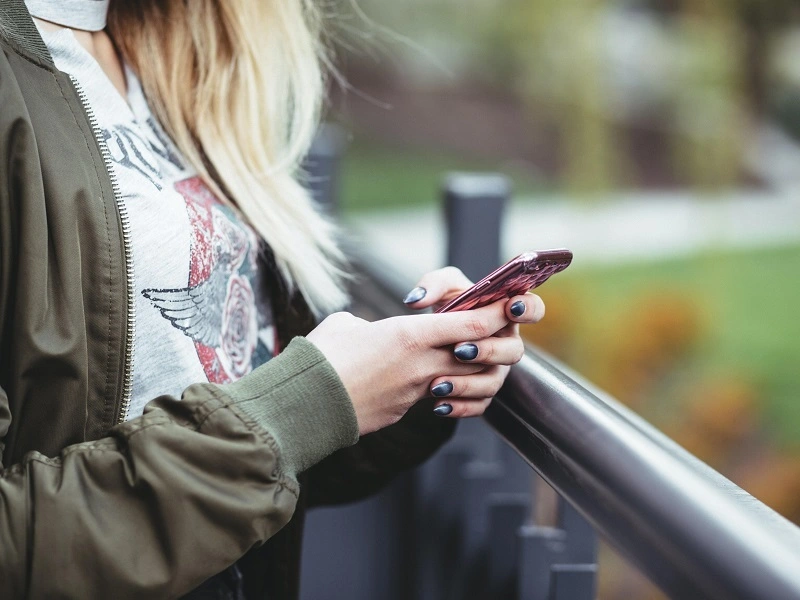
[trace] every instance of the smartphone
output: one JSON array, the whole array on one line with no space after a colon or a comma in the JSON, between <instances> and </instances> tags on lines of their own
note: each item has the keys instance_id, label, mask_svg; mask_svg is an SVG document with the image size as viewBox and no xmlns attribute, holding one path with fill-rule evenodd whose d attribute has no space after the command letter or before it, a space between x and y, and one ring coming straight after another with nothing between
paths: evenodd
<instances>
[{"instance_id":1,"label":"smartphone","mask_svg":"<svg viewBox=\"0 0 800 600\"><path fill-rule=\"evenodd\" d=\"M525 293L541 285L553 275L566 269L572 261L572 252L565 249L555 249L523 253L495 270L461 294L435 311L437 313L468 310L488 305L502 298L508 298Z\"/></svg>"}]
</instances>

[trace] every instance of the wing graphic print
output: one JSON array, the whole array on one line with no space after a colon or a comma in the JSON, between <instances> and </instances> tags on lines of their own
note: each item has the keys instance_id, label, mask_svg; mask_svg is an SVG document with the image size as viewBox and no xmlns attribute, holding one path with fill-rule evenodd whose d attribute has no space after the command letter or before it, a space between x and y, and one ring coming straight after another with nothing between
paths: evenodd
<instances>
[{"instance_id":1,"label":"wing graphic print","mask_svg":"<svg viewBox=\"0 0 800 600\"><path fill-rule=\"evenodd\" d=\"M206 280L194 286L175 289L143 289L142 294L156 306L163 316L186 335L194 340L215 349L221 345L221 338L223 311L225 304L229 274L221 269L214 269Z\"/></svg>"}]
</instances>

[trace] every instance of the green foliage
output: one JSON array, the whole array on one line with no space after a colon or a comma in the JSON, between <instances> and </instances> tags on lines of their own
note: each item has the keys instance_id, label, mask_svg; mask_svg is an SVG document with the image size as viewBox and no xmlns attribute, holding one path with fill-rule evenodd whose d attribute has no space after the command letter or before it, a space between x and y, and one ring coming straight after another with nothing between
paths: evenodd
<instances>
[{"instance_id":1,"label":"green foliage","mask_svg":"<svg viewBox=\"0 0 800 600\"><path fill-rule=\"evenodd\" d=\"M513 166L501 167L490 161L483 161L431 150L392 148L360 139L347 149L342 167L343 210L356 211L428 205L439 202L438 192L444 174L449 171L499 171L510 177L516 193L529 194L542 189L542 185L531 174Z\"/></svg>"},{"instance_id":2,"label":"green foliage","mask_svg":"<svg viewBox=\"0 0 800 600\"><path fill-rule=\"evenodd\" d=\"M694 378L711 377L753 381L764 409L764 423L779 442L797 446L800 427L800 319L797 315L800 298L800 245L785 248L722 252L660 262L612 267L596 267L569 270L542 289L543 298L567 288L579 313L577 328L589 332L588 338L613 337L641 296L660 290L682 297L696 308L706 326L687 367Z\"/></svg>"},{"instance_id":3,"label":"green foliage","mask_svg":"<svg viewBox=\"0 0 800 600\"><path fill-rule=\"evenodd\" d=\"M671 169L678 180L701 188L726 189L741 180L744 151L759 96L766 82L753 75L753 56L767 60L769 36L788 18L791 9L789 0L582 0L408 0L397 4L378 0L360 0L365 12L387 30L363 23L369 37L385 38L386 66L407 84L440 87L478 84L529 102L532 119L555 124L561 135L564 168L561 181L567 188L582 192L604 191L631 184L632 160L621 133L629 127L653 128L665 132L672 163L661 168ZM640 108L630 109L629 100Z\"/></svg>"}]
</instances>

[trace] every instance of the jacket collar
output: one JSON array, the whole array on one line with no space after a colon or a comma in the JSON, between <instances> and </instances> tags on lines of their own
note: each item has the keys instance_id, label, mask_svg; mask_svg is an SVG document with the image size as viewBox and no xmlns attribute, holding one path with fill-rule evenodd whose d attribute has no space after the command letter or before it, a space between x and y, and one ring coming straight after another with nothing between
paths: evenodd
<instances>
[{"instance_id":1,"label":"jacket collar","mask_svg":"<svg viewBox=\"0 0 800 600\"><path fill-rule=\"evenodd\" d=\"M55 71L55 65L45 44L41 37L23 0L1 0L0 5L0 34L21 54Z\"/></svg>"}]
</instances>

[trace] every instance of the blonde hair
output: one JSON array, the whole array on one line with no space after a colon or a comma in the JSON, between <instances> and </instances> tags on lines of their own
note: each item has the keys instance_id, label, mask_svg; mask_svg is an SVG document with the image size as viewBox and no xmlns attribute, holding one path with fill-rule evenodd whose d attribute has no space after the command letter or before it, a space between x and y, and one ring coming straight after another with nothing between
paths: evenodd
<instances>
[{"instance_id":1,"label":"blonde hair","mask_svg":"<svg viewBox=\"0 0 800 600\"><path fill-rule=\"evenodd\" d=\"M319 213L306 189L297 180L300 164L310 145L317 126L325 84L322 65L327 63L319 36L320 20L311 0L127 0L110 3L109 30L121 53L137 73L154 114L204 181L223 201L235 207L270 245L279 270L291 289L299 289L316 316L341 308L348 301L343 288L343 254L335 242L335 227Z\"/></svg>"}]
</instances>

